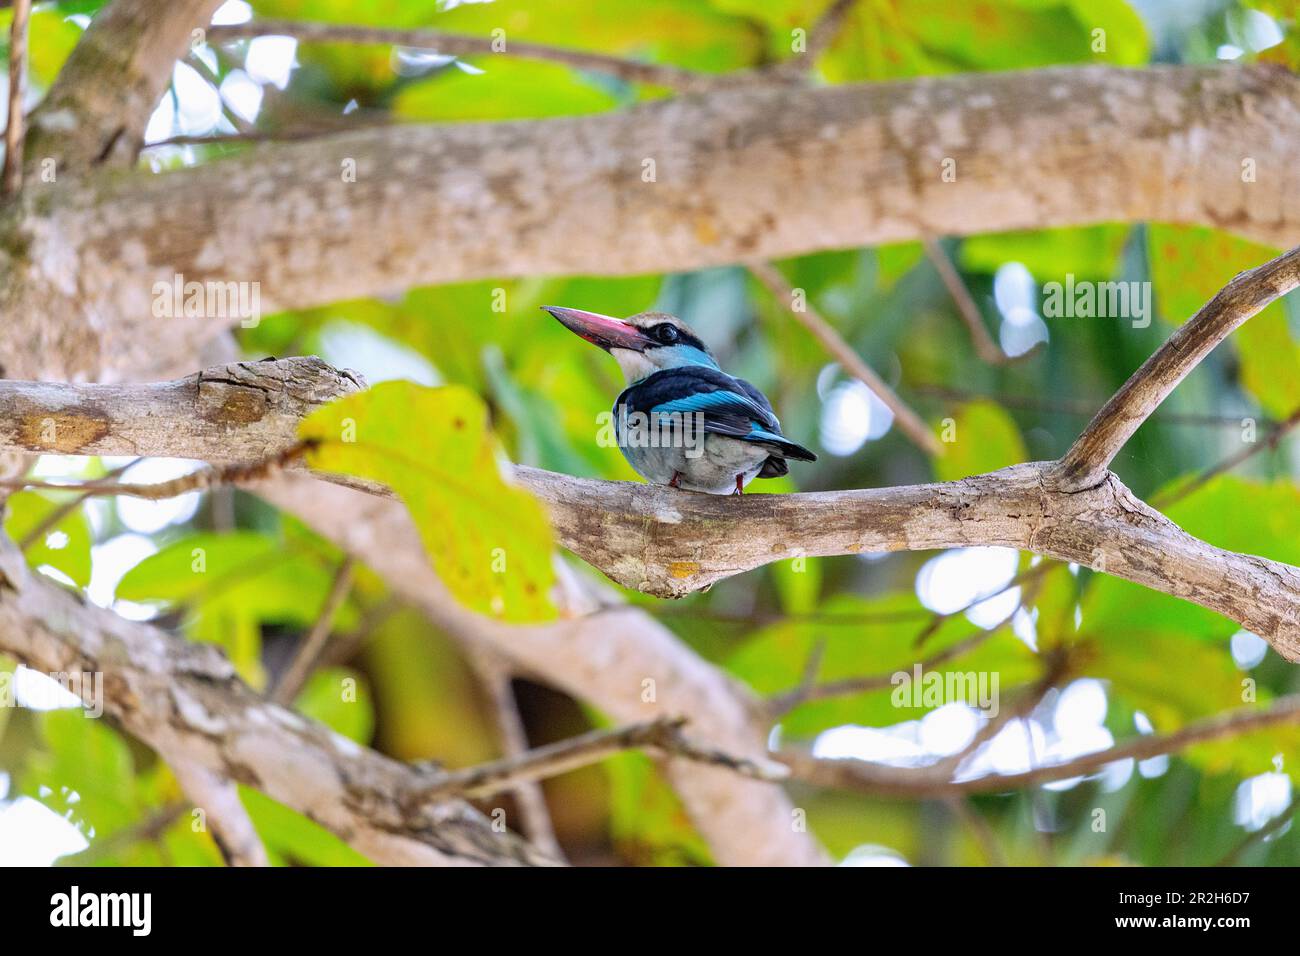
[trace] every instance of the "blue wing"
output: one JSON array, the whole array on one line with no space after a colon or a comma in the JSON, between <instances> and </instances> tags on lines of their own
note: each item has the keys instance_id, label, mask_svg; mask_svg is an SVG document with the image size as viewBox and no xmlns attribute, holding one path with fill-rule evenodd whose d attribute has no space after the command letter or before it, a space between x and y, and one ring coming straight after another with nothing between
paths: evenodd
<instances>
[{"instance_id":1,"label":"blue wing","mask_svg":"<svg viewBox=\"0 0 1300 956\"><path fill-rule=\"evenodd\" d=\"M623 392L616 405L625 405L629 413L638 411L653 416L676 414L700 414L705 431L771 447L776 456L815 461L815 454L782 436L780 424L766 398L751 384L714 369L700 366L683 366L657 372Z\"/></svg>"}]
</instances>

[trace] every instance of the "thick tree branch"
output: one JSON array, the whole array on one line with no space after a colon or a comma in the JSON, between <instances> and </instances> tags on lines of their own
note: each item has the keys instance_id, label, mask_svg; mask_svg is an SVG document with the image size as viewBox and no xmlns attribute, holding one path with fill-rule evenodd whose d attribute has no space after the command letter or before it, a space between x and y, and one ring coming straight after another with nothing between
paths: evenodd
<instances>
[{"instance_id":1,"label":"thick tree branch","mask_svg":"<svg viewBox=\"0 0 1300 956\"><path fill-rule=\"evenodd\" d=\"M196 346L239 318L153 318L154 282L260 282L262 311L309 306L423 285L487 277L667 272L938 235L1134 220L1208 223L1286 247L1300 238L1300 176L1291 160L1300 129L1300 80L1280 70L1251 67L1159 67L1138 71L1093 67L823 88L767 86L686 96L605 115L554 120L367 129L303 142L262 146L236 157L157 176L98 177L26 190L19 231L25 255L0 253L0 353L10 377L61 378L194 368ZM1243 155L1270 173L1252 184L1240 181Z\"/></svg>"},{"instance_id":2,"label":"thick tree branch","mask_svg":"<svg viewBox=\"0 0 1300 956\"><path fill-rule=\"evenodd\" d=\"M519 481L547 504L561 543L620 583L663 597L680 596L741 572L792 557L993 545L1020 549L1088 566L1209 607L1266 638L1285 658L1300 661L1300 569L1267 559L1225 551L1196 539L1132 495L1112 473L1084 491L1066 492L1051 481L1055 463L1029 463L949 483L789 495L752 495L733 501L657 487L595 481L519 468Z\"/></svg>"},{"instance_id":3,"label":"thick tree branch","mask_svg":"<svg viewBox=\"0 0 1300 956\"><path fill-rule=\"evenodd\" d=\"M55 158L60 178L66 172L82 172L96 165L131 161L142 145L145 126L170 80L174 63L184 54L193 29L205 27L222 0L170 0L162 5L154 0L112 0L94 17L45 98L31 116L28 163L47 157Z\"/></svg>"},{"instance_id":4,"label":"thick tree branch","mask_svg":"<svg viewBox=\"0 0 1300 956\"><path fill-rule=\"evenodd\" d=\"M487 646L558 687L598 707L616 720L634 722L662 713L686 715L701 738L739 756L760 757L765 751L760 707L744 689L682 645L672 633L645 614L628 607L543 628L507 628L466 611L447 592L431 568L405 509L397 503L295 475L259 485L258 493L298 516L386 577L393 588L450 633ZM316 358L300 358L224 365L174 382L140 385L62 385L0 381L0 450L12 448L75 454L139 454L194 458L230 465L266 460L293 446L299 421L322 403L356 390L361 382L353 373L336 371ZM781 791L708 767L678 760L669 763L670 772L697 824L722 863L807 865L825 860L811 838L790 828L790 805ZM646 679L657 685L655 700L643 700Z\"/></svg>"},{"instance_id":5,"label":"thick tree branch","mask_svg":"<svg viewBox=\"0 0 1300 956\"><path fill-rule=\"evenodd\" d=\"M414 809L402 805L396 797L418 781L418 772L360 746L318 724L264 701L237 678L231 665L214 646L194 643L82 603L77 597L27 571L18 552L10 548L0 554L0 649L41 672L72 675L103 674L104 709L127 730L164 756L184 754L184 762L222 778L252 786L319 823L377 862L391 864L543 864L551 862L518 838L494 832L489 822L462 802L452 801ZM73 686L94 686L88 679L73 682Z\"/></svg>"},{"instance_id":6,"label":"thick tree branch","mask_svg":"<svg viewBox=\"0 0 1300 956\"><path fill-rule=\"evenodd\" d=\"M1084 489L1103 480L1110 463L1128 439L1190 371L1229 334L1268 305L1300 285L1300 246L1254 269L1238 275L1174 333L1130 378L1097 414L1062 459L1056 477L1064 490Z\"/></svg>"}]
</instances>

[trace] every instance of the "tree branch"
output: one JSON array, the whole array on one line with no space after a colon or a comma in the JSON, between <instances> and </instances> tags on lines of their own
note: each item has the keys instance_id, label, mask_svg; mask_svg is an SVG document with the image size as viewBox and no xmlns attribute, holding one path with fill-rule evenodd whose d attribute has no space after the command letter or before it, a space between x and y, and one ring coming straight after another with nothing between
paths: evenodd
<instances>
[{"instance_id":1,"label":"tree branch","mask_svg":"<svg viewBox=\"0 0 1300 956\"><path fill-rule=\"evenodd\" d=\"M425 613L444 632L463 641L487 645L539 679L594 706L616 721L635 722L665 714L687 716L697 736L724 752L740 757L765 758L767 749L761 705L743 685L690 650L674 634L643 611L626 605L604 606L594 613L592 598L582 594L588 613L572 605L568 613L582 614L546 625L510 626L471 612L453 598L432 569L408 514L399 502L314 480L308 476L288 473L251 489L272 504L291 513L383 576L398 595ZM678 758L668 760L668 774L693 822L721 865L818 865L827 861L812 837L791 827L792 804L780 788L740 777L724 769Z\"/></svg>"},{"instance_id":2,"label":"tree branch","mask_svg":"<svg viewBox=\"0 0 1300 956\"><path fill-rule=\"evenodd\" d=\"M703 747L687 739L681 732L686 718L660 717L652 720L607 730L597 730L487 763L459 770L438 772L403 796L413 806L448 797L475 799L513 789L522 784L556 776L600 761L625 750L645 748L684 759L725 768L740 775L768 782L777 782L790 776L786 768L769 760L735 756L713 748Z\"/></svg>"},{"instance_id":3,"label":"tree branch","mask_svg":"<svg viewBox=\"0 0 1300 956\"><path fill-rule=\"evenodd\" d=\"M985 362L991 365L1004 365L1026 358L1032 351L1013 357L1007 355L994 341L986 326L978 305L949 257L938 240L928 235L922 239L926 254L952 299L959 315L968 329L977 355Z\"/></svg>"},{"instance_id":4,"label":"tree branch","mask_svg":"<svg viewBox=\"0 0 1300 956\"><path fill-rule=\"evenodd\" d=\"M246 810L239 797L237 785L229 778L217 773L179 753L165 757L185 795L193 805L203 811L213 837L227 865L261 867L270 865L267 853Z\"/></svg>"},{"instance_id":5,"label":"tree branch","mask_svg":"<svg viewBox=\"0 0 1300 956\"><path fill-rule=\"evenodd\" d=\"M468 646L469 658L490 702L499 736L503 757L516 758L529 750L529 742L514 690L512 668L509 661L495 651L481 646ZM544 792L538 781L520 783L512 788L511 794L518 808L521 820L519 828L530 842L556 859L564 859L563 850L558 841Z\"/></svg>"},{"instance_id":6,"label":"tree branch","mask_svg":"<svg viewBox=\"0 0 1300 956\"><path fill-rule=\"evenodd\" d=\"M253 787L321 824L377 862L388 864L543 864L551 862L518 838L494 832L489 822L463 803L452 801L414 811L399 804L396 795L415 785L418 772L356 744L318 724L265 701L239 680L229 662L211 645L193 643L82 603L77 597L27 572L19 553L9 547L0 554L0 649L40 672L77 676L73 686L91 687L90 674L103 673L104 709L126 729L166 758L184 754L184 761L208 773Z\"/></svg>"},{"instance_id":7,"label":"tree branch","mask_svg":"<svg viewBox=\"0 0 1300 956\"><path fill-rule=\"evenodd\" d=\"M259 147L226 159L161 175L101 176L23 191L25 256L0 258L0 352L10 377L65 379L129 369L134 377L192 369L198 346L238 321L238 317L168 318L163 336L151 307L154 282L259 282L263 312L316 305L436 283L518 276L668 272L940 235L1119 221L1150 220L1211 223L1280 246L1300 237L1300 192L1290 180L1292 144L1300 135L1300 78L1264 67L1217 67L1065 68L823 88L770 85L680 97L603 115L539 121L395 126ZM1277 174L1242 184L1238 151Z\"/></svg>"},{"instance_id":8,"label":"tree branch","mask_svg":"<svg viewBox=\"0 0 1300 956\"><path fill-rule=\"evenodd\" d=\"M355 562L351 557L345 557L336 570L324 602L315 621L297 649L288 667L274 686L269 698L281 706L290 707L316 668L330 636L337 614L349 594L353 583Z\"/></svg>"},{"instance_id":9,"label":"tree branch","mask_svg":"<svg viewBox=\"0 0 1300 956\"><path fill-rule=\"evenodd\" d=\"M1078 777L1101 770L1108 764L1125 759L1141 760L1181 751L1191 745L1241 735L1280 724L1300 723L1300 696L1282 697L1266 708L1243 708L1195 722L1169 734L1140 736L1103 751L1086 754L1063 763L1042 765L1017 774L993 774L961 780L952 779L950 767L941 767L937 774L932 767L896 767L853 758L819 758L802 751L783 751L774 756L789 767L794 778L808 784L894 797L946 797L955 794L1004 792L1044 783Z\"/></svg>"},{"instance_id":10,"label":"tree branch","mask_svg":"<svg viewBox=\"0 0 1300 956\"><path fill-rule=\"evenodd\" d=\"M1063 490L1072 491L1087 488L1103 480L1108 466L1127 440L1189 372L1229 334L1268 305L1300 285L1300 246L1254 269L1238 275L1174 333L1130 378L1097 414L1061 460L1055 476Z\"/></svg>"}]
</instances>

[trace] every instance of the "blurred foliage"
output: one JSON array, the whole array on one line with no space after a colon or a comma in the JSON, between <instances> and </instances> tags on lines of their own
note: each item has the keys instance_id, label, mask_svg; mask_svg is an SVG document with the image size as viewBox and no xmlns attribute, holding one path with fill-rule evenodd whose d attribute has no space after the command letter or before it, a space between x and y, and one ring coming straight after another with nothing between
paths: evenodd
<instances>
[{"instance_id":1,"label":"blurred foliage","mask_svg":"<svg viewBox=\"0 0 1300 956\"><path fill-rule=\"evenodd\" d=\"M550 617L551 543L537 503L502 482L501 458L577 475L635 479L619 451L596 444L596 420L623 387L616 366L537 309L555 303L619 316L660 308L687 319L729 369L770 395L787 432L821 456L759 492L856 488L951 479L1063 453L1091 414L1161 342L1236 273L1269 259L1275 252L1218 230L1152 222L967 236L950 253L995 340L1039 324L1047 344L1024 360L995 368L978 360L950 296L918 242L816 253L780 264L787 277L941 435L952 420L946 456L931 463L871 408L853 406L848 378L743 268L633 277L538 277L453 284L268 317L238 335L247 356L315 353L384 384L320 411L305 427L316 466L389 484L409 506L432 560L454 592L474 609L519 621ZM818 681L878 676L876 690L800 703L778 722L781 739L803 744L845 724L888 729L912 741L934 707L893 705L891 675L948 651L935 673L995 672L1006 697L1040 678L1044 650L1067 648L1075 676L1102 682L1105 732L1120 741L1149 726L1161 734L1216 713L1297 690L1295 671L1269 650L1259 662L1237 664L1228 648L1238 626L1198 606L1095 572L1052 565L1021 585L1022 615L989 634L965 612L936 618L917 576L928 554L786 560L673 604L622 592L763 696L801 687L814 660ZM1126 3L1121 0L859 0L815 68L819 83L838 83L1075 64L1205 63L1223 57L1298 65L1293 2ZM342 555L296 522L239 493L224 514L211 494L192 518L144 534L156 547L103 595L93 581L111 562L102 549L137 533L110 500L81 505L36 537L25 556L100 599L132 602L190 639L219 643L253 687L267 688L318 617ZM1300 766L1300 734L1277 728L1192 749L1163 767L1144 763L1117 785L1103 779L968 800L1009 863L1213 864L1245 837L1234 819L1243 780ZM581 49L718 74L787 61L830 0L655 0L649 3L402 0L254 0L254 16L439 30ZM396 602L379 576L362 567L334 623L330 654L296 701L301 711L395 758L466 766L500 755L500 731L471 657L424 616ZM522 57L478 56L461 63L381 46L299 44L284 88L263 80L255 130L279 134L380 122L467 122L594 114L667 95L667 91ZM85 863L213 865L220 855L194 823L172 776L149 751L110 725L73 712L0 708L0 767L13 776L9 795L34 797L90 839ZM1300 407L1300 313L1292 297L1253 318L1191 375L1125 447L1114 467L1148 501L1267 436L1270 425ZM575 862L706 865L711 857L655 762L635 752L545 783L558 835ZM1222 547L1300 564L1296 443L1287 437L1167 509L1181 527ZM797 790L812 830L837 857L880 850L915 863L985 864L980 837L942 804ZM331 834L261 794L240 793L277 864L356 865L366 862ZM1045 316L1043 286L1073 280L1151 283L1158 322ZM36 94L48 88L98 1L41 3L33 18L31 76ZM517 680L514 687L532 743L545 743L605 722L555 691ZM64 496L26 491L9 499L4 530L17 541L48 520ZM144 166L159 169L212 161L245 143L149 149ZM1300 839L1292 833L1248 849L1243 863L1300 864ZM246 69L252 43L241 40L210 51L219 83ZM1013 323L1006 312L1013 278L1027 273L1034 290ZM1069 693L1053 692L1038 714L1047 729L1055 706ZM211 134L230 133L230 117L213 117ZM509 573L493 570L494 548L503 548ZM1095 808L1111 821L1102 833L1091 827Z\"/></svg>"}]
</instances>

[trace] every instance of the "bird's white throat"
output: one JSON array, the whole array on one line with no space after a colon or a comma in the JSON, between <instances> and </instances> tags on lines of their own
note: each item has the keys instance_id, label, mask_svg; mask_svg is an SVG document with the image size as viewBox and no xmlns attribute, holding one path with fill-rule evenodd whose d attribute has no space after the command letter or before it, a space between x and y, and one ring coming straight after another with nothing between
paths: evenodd
<instances>
[{"instance_id":1,"label":"bird's white throat","mask_svg":"<svg viewBox=\"0 0 1300 956\"><path fill-rule=\"evenodd\" d=\"M641 380L659 370L659 366L646 357L645 353L628 349L612 348L609 353L615 358L624 374L628 384L632 384Z\"/></svg>"}]
</instances>

